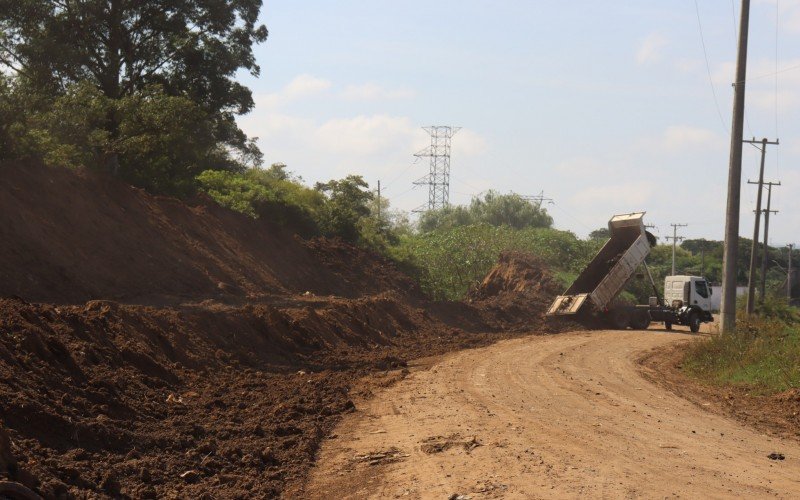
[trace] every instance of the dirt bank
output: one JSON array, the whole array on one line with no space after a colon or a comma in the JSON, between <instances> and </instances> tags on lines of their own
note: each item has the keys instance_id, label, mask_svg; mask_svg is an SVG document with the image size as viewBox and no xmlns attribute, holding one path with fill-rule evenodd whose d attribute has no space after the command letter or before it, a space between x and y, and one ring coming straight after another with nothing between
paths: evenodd
<instances>
[{"instance_id":1,"label":"dirt bank","mask_svg":"<svg viewBox=\"0 0 800 500\"><path fill-rule=\"evenodd\" d=\"M353 396L402 377L406 360L487 344L509 335L500 331L512 324L517 331L545 328L539 307L550 288L525 287L524 300L515 303L507 286L487 286L469 303L429 303L413 282L382 257L333 239L302 240L289 230L227 211L202 198L186 203L149 194L100 175L26 165L2 165L0 191L0 428L0 478L23 482L45 496L160 498L198 496L209 491L220 497L268 497L296 490L312 463L316 449L342 415L353 410ZM551 283L539 263L531 261L525 280ZM499 269L521 265L517 256L500 262Z\"/></svg>"}]
</instances>

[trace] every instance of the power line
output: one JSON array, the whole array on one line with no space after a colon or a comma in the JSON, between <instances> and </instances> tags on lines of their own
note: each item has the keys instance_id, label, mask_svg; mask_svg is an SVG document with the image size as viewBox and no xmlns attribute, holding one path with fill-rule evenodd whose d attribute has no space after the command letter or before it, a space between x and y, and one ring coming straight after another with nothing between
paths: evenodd
<instances>
[{"instance_id":1,"label":"power line","mask_svg":"<svg viewBox=\"0 0 800 500\"><path fill-rule=\"evenodd\" d=\"M698 2L699 1L695 0L696 13L700 37L710 86L712 93L715 106L722 125L727 134L728 125L724 119L721 111L712 77L708 55L704 37L700 14Z\"/></svg>"}]
</instances>

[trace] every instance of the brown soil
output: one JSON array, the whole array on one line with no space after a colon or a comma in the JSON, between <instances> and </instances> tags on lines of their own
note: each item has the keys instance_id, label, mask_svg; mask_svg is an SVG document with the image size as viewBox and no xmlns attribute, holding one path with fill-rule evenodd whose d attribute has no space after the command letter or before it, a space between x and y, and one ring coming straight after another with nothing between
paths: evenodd
<instances>
[{"instance_id":1,"label":"brown soil","mask_svg":"<svg viewBox=\"0 0 800 500\"><path fill-rule=\"evenodd\" d=\"M676 331L575 331L554 336L530 336L499 342L487 347L448 354L426 369L411 368L411 374L346 415L334 431L338 438L324 442L302 498L671 498L798 498L800 466L800 442L767 435L726 416L717 415L675 393L642 377L642 354L692 338ZM369 462L352 460L362 456L390 456L392 460Z\"/></svg>"},{"instance_id":2,"label":"brown soil","mask_svg":"<svg viewBox=\"0 0 800 500\"><path fill-rule=\"evenodd\" d=\"M703 384L685 374L681 369L686 350L686 343L668 346L649 352L639 360L643 373L648 380L659 385L709 411L728 416L757 429L765 434L798 440L800 436L800 390L794 389L775 395L765 395L754 392L751 388L732 386L721 387Z\"/></svg>"},{"instance_id":3,"label":"brown soil","mask_svg":"<svg viewBox=\"0 0 800 500\"><path fill-rule=\"evenodd\" d=\"M200 198L189 204L148 194L99 175L33 166L2 165L0 173L0 289L0 321L0 478L22 482L45 496L102 496L148 498L200 496L210 491L218 497L269 497L296 492L314 459L317 448L343 414L353 410L353 396L402 378L407 360L487 344L510 334L492 333L511 325L522 331L526 323L513 323L514 314L523 314L530 328L543 326L540 307L550 289L525 288L524 301L516 302L506 289L487 287L471 303L428 303L414 283L383 258L340 241L321 239L306 241L279 227L232 213ZM550 280L531 262L530 280ZM500 262L500 267L517 265L518 258ZM515 310L510 314L503 309L504 301Z\"/></svg>"},{"instance_id":4,"label":"brown soil","mask_svg":"<svg viewBox=\"0 0 800 500\"><path fill-rule=\"evenodd\" d=\"M508 251L501 254L497 263L478 287L470 292L468 302L476 308L484 321L504 331L525 331L556 332L583 328L579 324L559 318L552 320L543 316L554 297L563 292L563 287L554 278L544 263L534 255L513 251Z\"/></svg>"}]
</instances>

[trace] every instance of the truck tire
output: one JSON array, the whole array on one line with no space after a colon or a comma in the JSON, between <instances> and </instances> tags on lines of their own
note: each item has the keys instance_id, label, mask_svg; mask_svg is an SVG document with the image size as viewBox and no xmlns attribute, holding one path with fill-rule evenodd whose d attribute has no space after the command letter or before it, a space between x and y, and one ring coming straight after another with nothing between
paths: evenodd
<instances>
[{"instance_id":1,"label":"truck tire","mask_svg":"<svg viewBox=\"0 0 800 500\"><path fill-rule=\"evenodd\" d=\"M646 330L649 326L651 321L648 312L644 310L639 310L634 312L630 320L630 325L632 329L637 330Z\"/></svg>"},{"instance_id":2,"label":"truck tire","mask_svg":"<svg viewBox=\"0 0 800 500\"><path fill-rule=\"evenodd\" d=\"M701 322L700 316L697 312L690 312L688 319L688 324L691 332L696 333L699 331Z\"/></svg>"},{"instance_id":3,"label":"truck tire","mask_svg":"<svg viewBox=\"0 0 800 500\"><path fill-rule=\"evenodd\" d=\"M610 321L613 328L620 330L626 330L630 323L630 315L627 309L623 308L618 308L611 311L610 316Z\"/></svg>"}]
</instances>

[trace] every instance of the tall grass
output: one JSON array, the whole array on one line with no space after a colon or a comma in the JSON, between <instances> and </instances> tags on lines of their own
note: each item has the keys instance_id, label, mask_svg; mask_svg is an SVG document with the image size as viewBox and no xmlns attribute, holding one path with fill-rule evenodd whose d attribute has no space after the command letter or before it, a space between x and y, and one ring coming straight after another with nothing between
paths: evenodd
<instances>
[{"instance_id":1,"label":"tall grass","mask_svg":"<svg viewBox=\"0 0 800 500\"><path fill-rule=\"evenodd\" d=\"M737 326L734 333L716 336L691 344L682 366L686 372L706 382L717 385L733 385L747 387L757 393L767 394L800 387L800 318L796 309L789 307L777 298L766 302L757 315L748 318L741 310L737 315Z\"/></svg>"}]
</instances>

